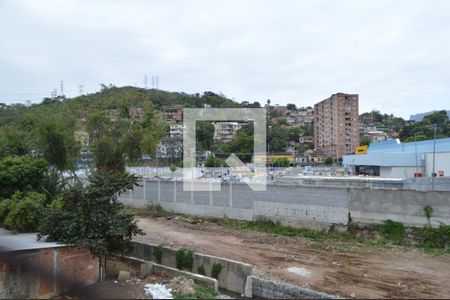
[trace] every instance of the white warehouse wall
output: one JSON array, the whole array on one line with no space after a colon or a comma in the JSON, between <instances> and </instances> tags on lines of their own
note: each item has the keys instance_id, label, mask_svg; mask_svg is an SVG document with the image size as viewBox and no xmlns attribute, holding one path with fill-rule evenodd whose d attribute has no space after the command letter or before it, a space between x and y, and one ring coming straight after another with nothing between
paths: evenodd
<instances>
[{"instance_id":1,"label":"white warehouse wall","mask_svg":"<svg viewBox=\"0 0 450 300\"><path fill-rule=\"evenodd\" d=\"M437 173L441 170L445 171L444 172L444 176L450 176L450 152L440 152L435 154L435 172ZM432 172L433 160L433 153L426 153L425 156L426 174L427 176L431 176Z\"/></svg>"},{"instance_id":2,"label":"white warehouse wall","mask_svg":"<svg viewBox=\"0 0 450 300\"><path fill-rule=\"evenodd\" d=\"M414 173L416 172L416 168L414 167L409 167L405 166L407 167L380 167L380 177L395 178L409 178L414 177ZM420 172L422 172L421 168L419 165L418 170Z\"/></svg>"}]
</instances>

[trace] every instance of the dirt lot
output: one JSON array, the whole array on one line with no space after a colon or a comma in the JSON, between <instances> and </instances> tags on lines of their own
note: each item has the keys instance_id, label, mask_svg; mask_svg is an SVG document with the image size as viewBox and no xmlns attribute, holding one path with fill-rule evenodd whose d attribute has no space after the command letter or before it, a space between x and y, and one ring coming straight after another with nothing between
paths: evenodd
<instances>
[{"instance_id":1,"label":"dirt lot","mask_svg":"<svg viewBox=\"0 0 450 300\"><path fill-rule=\"evenodd\" d=\"M152 297L145 294L144 289L145 284L150 283L168 283L171 278L166 276L163 274L153 274L142 280L132 280L132 282L123 283L119 283L114 279L109 279L101 283L98 283L80 288L76 291L72 291L53 299L152 299Z\"/></svg>"},{"instance_id":2,"label":"dirt lot","mask_svg":"<svg viewBox=\"0 0 450 300\"><path fill-rule=\"evenodd\" d=\"M199 252L241 261L254 265L255 273L267 277L271 277L336 295L361 298L450 298L450 256L434 256L430 254L423 254L418 250L399 247L385 247L348 244L333 241L319 242L304 238L289 238L264 233L243 231L225 228L213 223L190 224L182 220L167 219L139 218L139 225L147 235L137 237L136 240L175 247L187 246ZM288 272L286 268L297 268L298 273Z\"/></svg>"}]
</instances>

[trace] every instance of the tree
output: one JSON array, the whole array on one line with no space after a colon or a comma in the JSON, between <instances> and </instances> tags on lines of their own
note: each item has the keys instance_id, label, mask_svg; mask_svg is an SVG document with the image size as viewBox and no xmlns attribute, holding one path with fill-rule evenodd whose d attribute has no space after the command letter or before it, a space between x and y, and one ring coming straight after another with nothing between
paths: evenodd
<instances>
[{"instance_id":1,"label":"tree","mask_svg":"<svg viewBox=\"0 0 450 300\"><path fill-rule=\"evenodd\" d=\"M271 152L280 152L284 151L287 145L286 142L288 139L288 130L280 126L276 125L273 126L268 128L267 135L268 151Z\"/></svg>"},{"instance_id":2,"label":"tree","mask_svg":"<svg viewBox=\"0 0 450 300\"><path fill-rule=\"evenodd\" d=\"M361 136L360 142L360 146L367 146L372 142L370 138L365 136L363 136L362 138Z\"/></svg>"},{"instance_id":3,"label":"tree","mask_svg":"<svg viewBox=\"0 0 450 300\"><path fill-rule=\"evenodd\" d=\"M125 172L125 152L123 148L123 144L109 137L102 137L99 141L95 146L94 151L95 155L94 159L97 169L104 171L115 172Z\"/></svg>"},{"instance_id":4,"label":"tree","mask_svg":"<svg viewBox=\"0 0 450 300\"><path fill-rule=\"evenodd\" d=\"M282 158L278 158L274 160L273 165L275 167L289 167L290 163L289 159L285 157L280 157Z\"/></svg>"},{"instance_id":5,"label":"tree","mask_svg":"<svg viewBox=\"0 0 450 300\"><path fill-rule=\"evenodd\" d=\"M289 134L288 132L289 137L289 141L292 141L299 142L299 138L304 134L304 129L300 127L294 127L290 129L289 130Z\"/></svg>"},{"instance_id":6,"label":"tree","mask_svg":"<svg viewBox=\"0 0 450 300\"><path fill-rule=\"evenodd\" d=\"M250 103L248 107L251 108L261 108L261 104L259 102L255 101L254 103Z\"/></svg>"},{"instance_id":7,"label":"tree","mask_svg":"<svg viewBox=\"0 0 450 300\"><path fill-rule=\"evenodd\" d=\"M26 132L22 130L16 125L8 125L6 126L0 127L0 157L11 156L20 156L28 154L30 151L30 146L28 140L28 136Z\"/></svg>"},{"instance_id":8,"label":"tree","mask_svg":"<svg viewBox=\"0 0 450 300\"><path fill-rule=\"evenodd\" d=\"M205 162L205 167L211 168L216 167L221 167L223 165L223 161L221 159L217 158L214 156L210 156Z\"/></svg>"},{"instance_id":9,"label":"tree","mask_svg":"<svg viewBox=\"0 0 450 300\"><path fill-rule=\"evenodd\" d=\"M67 134L61 125L53 122L49 122L41 126L38 131L39 135L39 140L40 148L42 149L44 157L50 165L54 167L61 172L65 170L75 170L75 161L80 149L76 142L75 142L73 134Z\"/></svg>"},{"instance_id":10,"label":"tree","mask_svg":"<svg viewBox=\"0 0 450 300\"><path fill-rule=\"evenodd\" d=\"M295 104L290 103L286 105L287 110L291 111L295 111L297 108Z\"/></svg>"},{"instance_id":11,"label":"tree","mask_svg":"<svg viewBox=\"0 0 450 300\"><path fill-rule=\"evenodd\" d=\"M444 109L443 111L439 111L429 115L425 116L422 121L415 123L411 125L402 127L400 134L400 138L404 141L410 141L428 139L432 139L434 136L434 132L432 128L433 124L436 124L437 130L437 138L450 136L450 127L447 113Z\"/></svg>"},{"instance_id":12,"label":"tree","mask_svg":"<svg viewBox=\"0 0 450 300\"><path fill-rule=\"evenodd\" d=\"M200 150L210 150L212 146L213 142L214 131L214 127L212 123L208 121L200 121L196 122L196 137L197 149Z\"/></svg>"},{"instance_id":13,"label":"tree","mask_svg":"<svg viewBox=\"0 0 450 300\"><path fill-rule=\"evenodd\" d=\"M7 198L11 196L17 191L21 192L36 191L42 192L45 187L45 179L48 167L47 162L43 159L27 157L6 157L0 160L0 198Z\"/></svg>"},{"instance_id":14,"label":"tree","mask_svg":"<svg viewBox=\"0 0 450 300\"><path fill-rule=\"evenodd\" d=\"M250 162L253 154L254 146L254 129L253 124L246 124L240 129L236 137L232 141L223 144L222 151L228 154L235 153L243 162Z\"/></svg>"},{"instance_id":15,"label":"tree","mask_svg":"<svg viewBox=\"0 0 450 300\"><path fill-rule=\"evenodd\" d=\"M122 254L131 249L131 243L132 237L143 232L138 227L133 214L128 213L124 208L123 204L118 201L118 195L132 188L137 184L137 176L124 173L119 173L95 171L88 176L89 185L85 186L79 182L70 187L57 202L50 207L45 209L45 217L39 227L39 238L48 234L48 240L66 244L89 247L91 253L99 259L100 266L104 267L106 255Z\"/></svg>"},{"instance_id":16,"label":"tree","mask_svg":"<svg viewBox=\"0 0 450 300\"><path fill-rule=\"evenodd\" d=\"M331 166L333 162L333 158L331 157L326 157L324 160L324 164L328 166Z\"/></svg>"},{"instance_id":17,"label":"tree","mask_svg":"<svg viewBox=\"0 0 450 300\"><path fill-rule=\"evenodd\" d=\"M104 112L94 111L89 114L87 120L87 128L90 138L90 144L94 151L94 159L97 167L106 170L124 171L126 162L141 159L143 153L151 154L155 152L158 141L166 133L167 125L157 118L155 114L153 105L149 102L143 105L143 116L141 120L132 119L129 114L129 105L123 101L119 101L115 107L118 107L119 115L116 120L112 121L106 117Z\"/></svg>"},{"instance_id":18,"label":"tree","mask_svg":"<svg viewBox=\"0 0 450 300\"><path fill-rule=\"evenodd\" d=\"M15 232L35 232L42 217L43 208L46 202L46 197L42 194L34 192L29 192L24 195L17 191L11 198L3 201L0 216L0 221L4 218L4 225Z\"/></svg>"}]
</instances>

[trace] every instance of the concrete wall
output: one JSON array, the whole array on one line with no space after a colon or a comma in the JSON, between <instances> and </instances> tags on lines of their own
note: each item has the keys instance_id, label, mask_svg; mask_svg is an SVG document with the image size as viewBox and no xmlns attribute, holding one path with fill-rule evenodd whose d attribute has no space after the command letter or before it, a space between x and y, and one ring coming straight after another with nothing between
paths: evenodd
<instances>
[{"instance_id":1,"label":"concrete wall","mask_svg":"<svg viewBox=\"0 0 450 300\"><path fill-rule=\"evenodd\" d=\"M56 296L65 291L71 286L92 284L97 281L98 271L98 261L92 257L90 252L87 248L71 247L63 247L61 248L50 248L2 253L2 256L7 255L9 259L0 261L0 299L11 298L47 298ZM64 281L69 278L70 282Z\"/></svg>"},{"instance_id":2,"label":"concrete wall","mask_svg":"<svg viewBox=\"0 0 450 300\"><path fill-rule=\"evenodd\" d=\"M199 282L217 291L218 291L218 281L213 278L173 268L153 262L131 257L108 257L106 263L106 268L107 276L110 277L116 278L120 271L128 271L132 277L138 277L142 279L153 273L163 273L169 276L174 277L183 276L192 279L197 282Z\"/></svg>"},{"instance_id":3,"label":"concrete wall","mask_svg":"<svg viewBox=\"0 0 450 300\"><path fill-rule=\"evenodd\" d=\"M350 216L354 221L366 223L378 223L390 219L412 225L424 225L428 222L424 216L423 207L430 204L434 209L432 223L437 225L439 220L450 225L450 193L443 191L422 191L390 188L392 189L359 187L331 186L299 185L276 184L267 186L267 191L257 193L244 184L222 184L221 192L184 192L181 182L166 182L146 181L143 187L137 187L132 191L121 194L121 201L125 204L137 207L143 207L150 203L159 203L164 209L187 214L218 217L228 217L245 220L252 220L263 217L279 220L283 223L314 228L322 228L334 224L347 224Z\"/></svg>"},{"instance_id":4,"label":"concrete wall","mask_svg":"<svg viewBox=\"0 0 450 300\"><path fill-rule=\"evenodd\" d=\"M424 214L423 208L427 205L431 205L434 211L431 220L432 225L439 226L439 221L450 225L450 192L444 192L421 191L405 190L359 189L349 189L349 195L350 199L349 204L349 211L353 221L364 223L380 223L384 220L389 219L411 225L421 226L427 224L427 220Z\"/></svg>"},{"instance_id":5,"label":"concrete wall","mask_svg":"<svg viewBox=\"0 0 450 300\"><path fill-rule=\"evenodd\" d=\"M235 261L198 253L194 253L194 260L192 270L187 270L187 271L196 273L199 266L203 265L207 276L211 276L211 271L213 263L220 263L223 267L217 279L218 281L219 287L234 292L242 294L244 291L246 280L248 276L252 275L253 269L251 265ZM138 242L133 242L134 250L129 256L145 260L156 262L155 249L156 245L147 244ZM163 251L161 264L169 267L176 268L176 256L175 258L176 249L166 247L162 247Z\"/></svg>"}]
</instances>

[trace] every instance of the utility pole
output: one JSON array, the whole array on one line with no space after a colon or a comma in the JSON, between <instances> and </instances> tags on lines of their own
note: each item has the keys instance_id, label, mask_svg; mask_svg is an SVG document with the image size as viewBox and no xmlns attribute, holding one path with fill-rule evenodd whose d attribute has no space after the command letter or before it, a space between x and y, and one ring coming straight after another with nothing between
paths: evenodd
<instances>
[{"instance_id":1,"label":"utility pole","mask_svg":"<svg viewBox=\"0 0 450 300\"><path fill-rule=\"evenodd\" d=\"M148 88L147 83L147 75L145 75L144 80L144 86L146 90Z\"/></svg>"},{"instance_id":2,"label":"utility pole","mask_svg":"<svg viewBox=\"0 0 450 300\"><path fill-rule=\"evenodd\" d=\"M432 174L432 190L434 190L434 178L436 177L435 168L435 161L436 143L436 137L437 125L435 124L433 124L433 131L434 135L433 142L433 157Z\"/></svg>"},{"instance_id":3,"label":"utility pole","mask_svg":"<svg viewBox=\"0 0 450 300\"><path fill-rule=\"evenodd\" d=\"M415 150L415 169L416 175L417 177L418 169L417 153L417 141L416 139L417 133L414 134Z\"/></svg>"},{"instance_id":4,"label":"utility pole","mask_svg":"<svg viewBox=\"0 0 450 300\"><path fill-rule=\"evenodd\" d=\"M64 96L64 82L62 81L60 81L60 95L63 96Z\"/></svg>"},{"instance_id":5,"label":"utility pole","mask_svg":"<svg viewBox=\"0 0 450 300\"><path fill-rule=\"evenodd\" d=\"M83 90L84 86L83 85L79 85L79 94L80 96L83 95Z\"/></svg>"}]
</instances>

